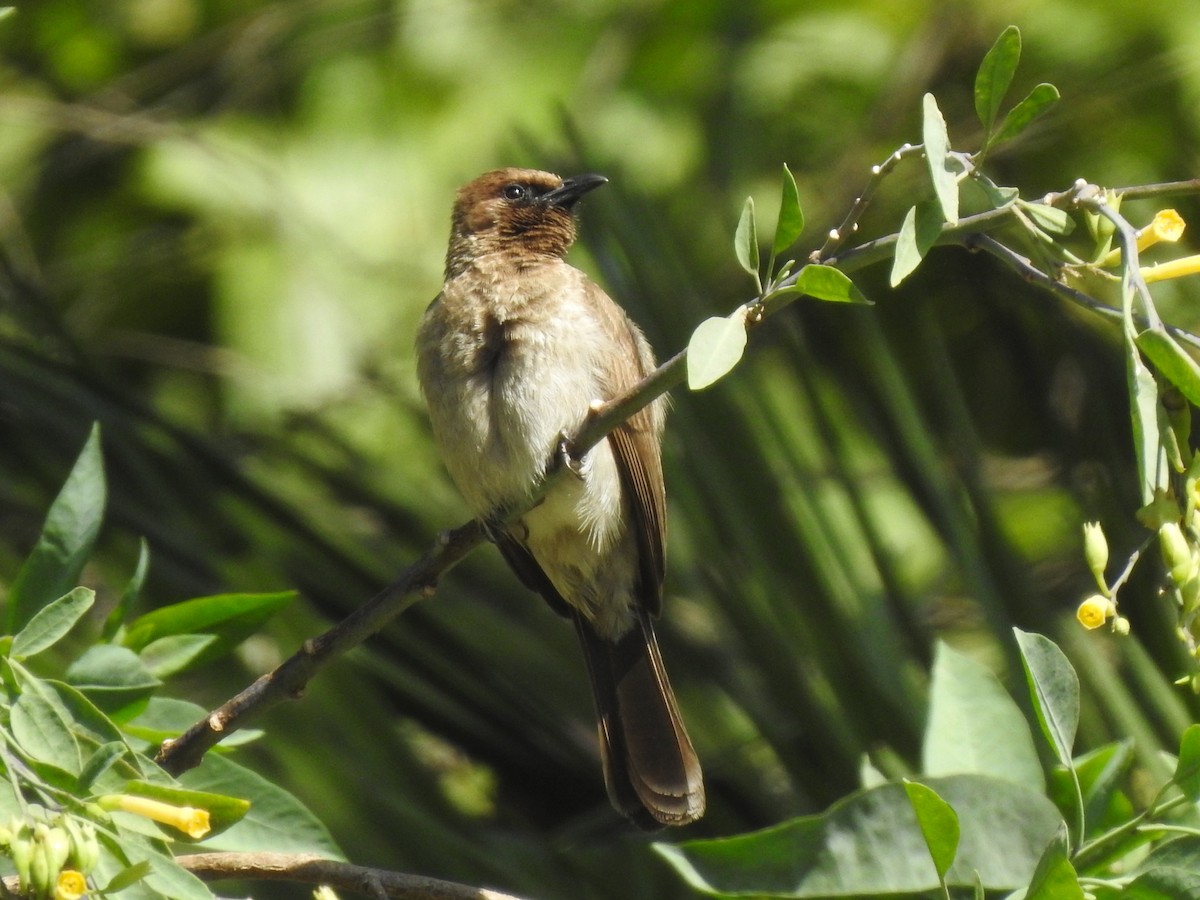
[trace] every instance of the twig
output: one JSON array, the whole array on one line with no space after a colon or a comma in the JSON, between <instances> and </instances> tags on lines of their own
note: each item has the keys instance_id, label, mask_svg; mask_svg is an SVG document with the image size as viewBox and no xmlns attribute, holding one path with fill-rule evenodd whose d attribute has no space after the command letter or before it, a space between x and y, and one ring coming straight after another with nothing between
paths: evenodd
<instances>
[{"instance_id":1,"label":"twig","mask_svg":"<svg viewBox=\"0 0 1200 900\"><path fill-rule=\"evenodd\" d=\"M198 765L206 751L280 701L298 697L316 672L375 633L420 598L432 594L440 577L487 539L483 524L473 521L440 535L436 544L381 592L325 633L304 643L300 650L273 671L265 675L158 750L157 762L174 775ZM1003 207L960 219L956 225L944 228L936 243L942 245L954 243L991 252L1029 281L1106 316L1121 313L1056 280L984 233L1010 221L1010 209ZM682 350L623 395L596 407L572 442L574 452L581 455L601 441L614 428L686 378L686 350ZM825 247L813 255L849 274L886 258L893 252L897 236L893 234L850 249L835 257L827 257ZM919 146L905 145L874 171L872 180L842 225L852 228L886 170L908 154L921 151ZM494 517L495 521L510 522L520 517L541 499L562 471L556 458L539 488L523 503ZM1164 193L1200 192L1200 180L1149 186L1140 195L1137 188L1124 188L1126 196L1157 196ZM1171 327L1172 334L1200 348L1200 338ZM1047 196L1046 202L1068 200L1079 191ZM779 283L781 288L796 283L798 271ZM790 298L768 310L772 315L795 298ZM840 245L840 239L826 242L830 250Z\"/></svg>"},{"instance_id":2,"label":"twig","mask_svg":"<svg viewBox=\"0 0 1200 900\"><path fill-rule=\"evenodd\" d=\"M437 879L356 865L305 854L216 852L179 856L174 861L206 882L233 879L278 880L317 885L323 885L372 897L386 897L395 900L521 900L513 895Z\"/></svg>"},{"instance_id":3,"label":"twig","mask_svg":"<svg viewBox=\"0 0 1200 900\"><path fill-rule=\"evenodd\" d=\"M921 154L925 151L923 145L906 143L895 151L881 164L873 166L871 170L871 177L862 193L857 197L840 225L830 231L823 246L811 254L809 258L810 262L821 262L832 256L858 229L859 224L880 184L883 180L900 161L908 156Z\"/></svg>"}]
</instances>

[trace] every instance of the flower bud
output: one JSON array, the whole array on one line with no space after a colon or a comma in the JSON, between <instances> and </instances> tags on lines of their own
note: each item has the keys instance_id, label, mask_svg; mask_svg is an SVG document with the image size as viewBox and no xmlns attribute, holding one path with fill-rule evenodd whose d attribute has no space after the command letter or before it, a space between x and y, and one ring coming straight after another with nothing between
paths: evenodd
<instances>
[{"instance_id":1,"label":"flower bud","mask_svg":"<svg viewBox=\"0 0 1200 900\"><path fill-rule=\"evenodd\" d=\"M1104 574L1108 563L1109 553L1106 537L1099 522L1088 522L1083 525L1085 558L1089 567L1102 591L1108 591L1104 579Z\"/></svg>"},{"instance_id":2,"label":"flower bud","mask_svg":"<svg viewBox=\"0 0 1200 900\"><path fill-rule=\"evenodd\" d=\"M56 825L47 829L44 833L42 839L45 846L52 876L56 877L66 864L70 853L70 838L65 828L60 825Z\"/></svg>"},{"instance_id":3,"label":"flower bud","mask_svg":"<svg viewBox=\"0 0 1200 900\"><path fill-rule=\"evenodd\" d=\"M46 845L44 840L39 839L34 841L31 854L29 870L29 884L30 892L34 898L48 898L51 892L53 884L57 877L57 871L52 872Z\"/></svg>"},{"instance_id":4,"label":"flower bud","mask_svg":"<svg viewBox=\"0 0 1200 900\"><path fill-rule=\"evenodd\" d=\"M1172 580L1178 586L1183 586L1193 573L1194 563L1191 549L1177 522L1167 522L1160 527L1159 534L1161 549Z\"/></svg>"},{"instance_id":5,"label":"flower bud","mask_svg":"<svg viewBox=\"0 0 1200 900\"><path fill-rule=\"evenodd\" d=\"M1114 617L1112 625L1112 631L1119 636L1125 636L1129 634L1130 630L1130 623L1128 619L1122 616L1118 615Z\"/></svg>"}]
</instances>

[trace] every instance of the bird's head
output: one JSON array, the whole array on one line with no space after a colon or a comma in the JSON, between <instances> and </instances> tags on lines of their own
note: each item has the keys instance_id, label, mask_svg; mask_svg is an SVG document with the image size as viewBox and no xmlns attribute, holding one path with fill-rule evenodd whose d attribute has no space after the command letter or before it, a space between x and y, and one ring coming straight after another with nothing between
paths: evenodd
<instances>
[{"instance_id":1,"label":"bird's head","mask_svg":"<svg viewBox=\"0 0 1200 900\"><path fill-rule=\"evenodd\" d=\"M573 206L583 195L606 182L605 176L589 174L564 179L557 175L532 169L504 168L485 173L462 187L457 194L452 216L452 233L447 259L447 277L455 274L472 262L493 254L505 255L518 265L549 258L562 258L576 237L575 225L572 213Z\"/></svg>"}]
</instances>

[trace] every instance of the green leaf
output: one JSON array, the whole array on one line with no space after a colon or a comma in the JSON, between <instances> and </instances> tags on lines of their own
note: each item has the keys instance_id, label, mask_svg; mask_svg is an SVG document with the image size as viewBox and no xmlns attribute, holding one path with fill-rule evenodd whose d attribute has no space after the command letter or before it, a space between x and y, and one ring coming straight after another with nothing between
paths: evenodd
<instances>
[{"instance_id":1,"label":"green leaf","mask_svg":"<svg viewBox=\"0 0 1200 900\"><path fill-rule=\"evenodd\" d=\"M1028 95L1006 115L992 136L988 146L994 146L1016 136L1060 99L1059 91L1051 84L1043 83L1034 87Z\"/></svg>"},{"instance_id":2,"label":"green leaf","mask_svg":"<svg viewBox=\"0 0 1200 900\"><path fill-rule=\"evenodd\" d=\"M185 634L168 636L152 641L143 648L139 655L150 674L159 679L164 679L186 670L201 661L211 646L219 639L214 635Z\"/></svg>"},{"instance_id":3,"label":"green leaf","mask_svg":"<svg viewBox=\"0 0 1200 900\"><path fill-rule=\"evenodd\" d=\"M103 630L103 639L111 641L127 617L130 610L138 600L148 572L149 564L149 547L144 538L139 541L139 554L134 572L121 597L107 618Z\"/></svg>"},{"instance_id":4,"label":"green leaf","mask_svg":"<svg viewBox=\"0 0 1200 900\"><path fill-rule=\"evenodd\" d=\"M178 865L171 856L160 851L157 845L145 837L126 832L122 834L121 847L132 866L146 861L150 868L140 883L132 889L143 886L153 892L153 896L170 898L170 900L212 900L213 895L202 881Z\"/></svg>"},{"instance_id":5,"label":"green leaf","mask_svg":"<svg viewBox=\"0 0 1200 900\"><path fill-rule=\"evenodd\" d=\"M51 507L36 545L18 573L8 593L8 632L15 634L41 609L65 594L78 584L79 576L89 556L102 520L106 496L99 426L94 426L67 480Z\"/></svg>"},{"instance_id":6,"label":"green leaf","mask_svg":"<svg viewBox=\"0 0 1200 900\"><path fill-rule=\"evenodd\" d=\"M799 272L793 285L789 286L785 291L806 295L829 302L847 302L871 305L871 301L864 296L845 273L833 267L819 264L808 264Z\"/></svg>"},{"instance_id":7,"label":"green leaf","mask_svg":"<svg viewBox=\"0 0 1200 900\"><path fill-rule=\"evenodd\" d=\"M1068 844L1065 824L1059 830L1046 847L1025 894L1024 900L1084 900L1084 894L1079 884L1077 875L1068 857Z\"/></svg>"},{"instance_id":8,"label":"green leaf","mask_svg":"<svg viewBox=\"0 0 1200 900\"><path fill-rule=\"evenodd\" d=\"M1178 760L1172 779L1188 799L1194 803L1200 801L1200 724L1192 724L1184 732L1181 742Z\"/></svg>"},{"instance_id":9,"label":"green leaf","mask_svg":"<svg viewBox=\"0 0 1200 900\"><path fill-rule=\"evenodd\" d=\"M14 656L20 659L34 655L52 646L65 636L94 603L95 591L84 587L77 587L36 612L20 632L15 635L10 652Z\"/></svg>"},{"instance_id":10,"label":"green leaf","mask_svg":"<svg viewBox=\"0 0 1200 900\"><path fill-rule=\"evenodd\" d=\"M344 858L325 826L294 796L266 779L222 756L207 754L199 767L184 774L179 781L186 787L243 797L250 801L249 811L239 822L223 834L205 839L205 847L214 850L236 850L265 852L314 853L330 859Z\"/></svg>"},{"instance_id":11,"label":"green leaf","mask_svg":"<svg viewBox=\"0 0 1200 900\"><path fill-rule=\"evenodd\" d=\"M1029 727L1021 711L993 673L985 667L939 642L935 649L928 719L922 753L922 770L925 775L943 775L967 773L985 774L1011 781L1038 791L1044 790L1043 772Z\"/></svg>"},{"instance_id":12,"label":"green leaf","mask_svg":"<svg viewBox=\"0 0 1200 900\"><path fill-rule=\"evenodd\" d=\"M740 265L755 278L756 284L760 284L759 265L760 261L756 227L753 197L747 197L735 233L735 252Z\"/></svg>"},{"instance_id":13,"label":"green leaf","mask_svg":"<svg viewBox=\"0 0 1200 900\"><path fill-rule=\"evenodd\" d=\"M1169 382L1173 385L1194 405L1200 405L1200 366L1175 340L1161 325L1142 332L1137 335L1135 340L1138 347Z\"/></svg>"},{"instance_id":14,"label":"green leaf","mask_svg":"<svg viewBox=\"0 0 1200 900\"><path fill-rule=\"evenodd\" d=\"M101 709L111 712L150 695L161 682L151 674L138 656L127 648L104 644L98 644L91 647L67 669L65 676L68 683L80 690Z\"/></svg>"},{"instance_id":15,"label":"green leaf","mask_svg":"<svg viewBox=\"0 0 1200 900\"><path fill-rule=\"evenodd\" d=\"M99 893L103 894L114 893L129 887L144 879L150 871L150 864L148 860L143 861L127 866L116 873L105 886L99 889Z\"/></svg>"},{"instance_id":16,"label":"green leaf","mask_svg":"<svg viewBox=\"0 0 1200 900\"><path fill-rule=\"evenodd\" d=\"M77 780L77 793L82 796L88 795L91 791L93 784L112 768L128 751L128 747L123 742L116 741L100 744L84 763Z\"/></svg>"},{"instance_id":17,"label":"green leaf","mask_svg":"<svg viewBox=\"0 0 1200 900\"><path fill-rule=\"evenodd\" d=\"M1075 230L1075 221L1066 211L1041 203L1029 202L1018 200L1017 204L1041 230L1055 237L1067 237Z\"/></svg>"},{"instance_id":18,"label":"green leaf","mask_svg":"<svg viewBox=\"0 0 1200 900\"><path fill-rule=\"evenodd\" d=\"M960 834L957 815L949 805L930 788L923 784L905 780L904 786L939 878L944 879L954 860L957 851Z\"/></svg>"},{"instance_id":19,"label":"green leaf","mask_svg":"<svg viewBox=\"0 0 1200 900\"><path fill-rule=\"evenodd\" d=\"M926 159L934 191L939 203L944 221L953 225L958 221L959 195L957 172L949 157L950 145L945 121L932 94L926 93L923 100L923 139Z\"/></svg>"},{"instance_id":20,"label":"green leaf","mask_svg":"<svg viewBox=\"0 0 1200 900\"><path fill-rule=\"evenodd\" d=\"M1127 383L1131 402L1130 407L1135 454L1143 504L1149 504L1154 500L1157 487L1165 487L1169 474L1161 445L1158 413L1160 408L1158 386L1154 376L1142 360L1134 340L1127 341L1126 354Z\"/></svg>"},{"instance_id":21,"label":"green leaf","mask_svg":"<svg viewBox=\"0 0 1200 900\"><path fill-rule=\"evenodd\" d=\"M1000 35L984 57L976 76L974 87L975 108L986 134L990 134L1004 97L1009 88L1020 58L1021 50L1021 36L1018 27L1009 25Z\"/></svg>"},{"instance_id":22,"label":"green leaf","mask_svg":"<svg viewBox=\"0 0 1200 900\"><path fill-rule=\"evenodd\" d=\"M934 246L941 233L943 224L940 206L930 201L923 201L908 210L897 237L889 285L896 287L917 268L930 248Z\"/></svg>"},{"instance_id":23,"label":"green leaf","mask_svg":"<svg viewBox=\"0 0 1200 900\"><path fill-rule=\"evenodd\" d=\"M208 714L208 710L194 703L173 698L152 697L143 711L135 718L123 724L124 732L153 744L159 744L164 740L177 737ZM263 733L261 729L243 728L228 736L214 751L218 752L223 748L232 748L258 739Z\"/></svg>"},{"instance_id":24,"label":"green leaf","mask_svg":"<svg viewBox=\"0 0 1200 900\"><path fill-rule=\"evenodd\" d=\"M696 328L689 341L687 352L687 372L689 389L696 391L709 386L724 376L740 361L746 345L745 306L726 317L715 317L707 319Z\"/></svg>"},{"instance_id":25,"label":"green leaf","mask_svg":"<svg viewBox=\"0 0 1200 900\"><path fill-rule=\"evenodd\" d=\"M81 752L66 712L45 683L31 678L22 685L23 689L10 711L10 726L16 743L32 758L75 776L81 772Z\"/></svg>"},{"instance_id":26,"label":"green leaf","mask_svg":"<svg viewBox=\"0 0 1200 900\"><path fill-rule=\"evenodd\" d=\"M1074 764L1084 801L1084 818L1089 834L1098 834L1127 820L1133 813L1132 805L1120 788L1127 778L1135 758L1133 740L1128 738L1122 741L1111 743L1075 758ZM1056 782L1050 796L1061 809L1071 808L1074 801L1074 787L1068 771L1056 767L1054 775Z\"/></svg>"},{"instance_id":27,"label":"green leaf","mask_svg":"<svg viewBox=\"0 0 1200 900\"><path fill-rule=\"evenodd\" d=\"M136 652L143 650L150 642L170 635L191 634L215 634L219 639L207 648L192 664L197 665L219 658L256 631L273 615L297 597L295 590L267 593L224 594L192 599L157 609L138 618L128 626L123 642L125 646Z\"/></svg>"},{"instance_id":28,"label":"green leaf","mask_svg":"<svg viewBox=\"0 0 1200 900\"><path fill-rule=\"evenodd\" d=\"M776 257L791 246L800 236L805 226L805 220L795 179L785 163L783 169L781 205L773 245L772 256Z\"/></svg>"},{"instance_id":29,"label":"green leaf","mask_svg":"<svg viewBox=\"0 0 1200 900\"><path fill-rule=\"evenodd\" d=\"M147 781L135 780L125 783L121 793L149 798L178 807L192 807L206 810L209 814L211 835L219 834L244 818L252 804L245 799L214 792L154 783ZM175 838L181 837L173 828L170 835Z\"/></svg>"},{"instance_id":30,"label":"green leaf","mask_svg":"<svg viewBox=\"0 0 1200 900\"><path fill-rule=\"evenodd\" d=\"M1068 768L1072 767L1072 748L1078 723L1080 705L1078 677L1061 649L1045 636L1014 629L1033 705L1041 728L1059 762Z\"/></svg>"},{"instance_id":31,"label":"green leaf","mask_svg":"<svg viewBox=\"0 0 1200 900\"><path fill-rule=\"evenodd\" d=\"M733 837L691 841L675 846L660 844L654 846L695 889L712 894L742 894L787 897L872 896L933 891L939 888L937 874L905 788L894 783L857 792L839 801L822 814L795 819L767 829ZM1028 884L1046 845L1063 823L1052 803L1037 792L1012 783L976 774L927 780L928 784L958 815L960 834L958 853L945 881L952 887L972 888L978 879L988 891L1011 891Z\"/></svg>"}]
</instances>

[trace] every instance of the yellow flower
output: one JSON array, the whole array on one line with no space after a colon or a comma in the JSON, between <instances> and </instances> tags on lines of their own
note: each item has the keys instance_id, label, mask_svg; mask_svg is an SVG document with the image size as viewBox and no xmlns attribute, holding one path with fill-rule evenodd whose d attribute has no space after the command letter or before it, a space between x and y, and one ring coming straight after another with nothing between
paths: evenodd
<instances>
[{"instance_id":1,"label":"yellow flower","mask_svg":"<svg viewBox=\"0 0 1200 900\"><path fill-rule=\"evenodd\" d=\"M1159 242L1177 242L1183 234L1186 224L1182 217L1173 209L1166 209L1158 212L1151 224L1139 231L1137 238L1137 248L1140 252Z\"/></svg>"},{"instance_id":2,"label":"yellow flower","mask_svg":"<svg viewBox=\"0 0 1200 900\"><path fill-rule=\"evenodd\" d=\"M1200 272L1200 255L1193 255L1141 268L1140 272L1146 283L1151 283L1186 276Z\"/></svg>"},{"instance_id":3,"label":"yellow flower","mask_svg":"<svg viewBox=\"0 0 1200 900\"><path fill-rule=\"evenodd\" d=\"M57 876L54 895L54 900L79 900L87 894L87 887L85 877L82 873L71 869L65 869Z\"/></svg>"},{"instance_id":4,"label":"yellow flower","mask_svg":"<svg viewBox=\"0 0 1200 900\"><path fill-rule=\"evenodd\" d=\"M141 796L125 794L113 794L100 798L100 806L109 809L117 809L142 816L173 827L195 839L203 838L211 829L209 811L200 808L175 806L164 802Z\"/></svg>"},{"instance_id":5,"label":"yellow flower","mask_svg":"<svg viewBox=\"0 0 1200 900\"><path fill-rule=\"evenodd\" d=\"M1091 630L1099 627L1105 623L1112 611L1112 605L1108 599L1098 594L1088 597L1078 608L1076 614L1078 621L1086 628Z\"/></svg>"},{"instance_id":6,"label":"yellow flower","mask_svg":"<svg viewBox=\"0 0 1200 900\"><path fill-rule=\"evenodd\" d=\"M1166 209L1158 212L1152 222L1137 233L1136 247L1139 253L1160 242L1176 242L1181 238L1186 226L1184 219L1173 209ZM1115 248L1099 261L1100 266L1113 266L1118 264L1122 257L1121 248Z\"/></svg>"}]
</instances>

